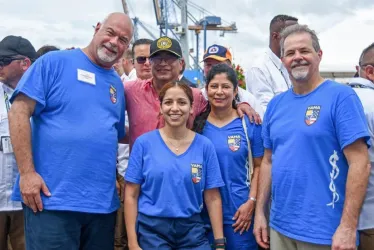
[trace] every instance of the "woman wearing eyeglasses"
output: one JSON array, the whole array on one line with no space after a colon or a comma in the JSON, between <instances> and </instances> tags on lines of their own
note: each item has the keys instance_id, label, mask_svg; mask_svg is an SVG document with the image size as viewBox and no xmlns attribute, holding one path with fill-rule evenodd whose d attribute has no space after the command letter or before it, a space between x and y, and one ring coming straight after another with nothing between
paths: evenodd
<instances>
[{"instance_id":1,"label":"woman wearing eyeglasses","mask_svg":"<svg viewBox=\"0 0 374 250\"><path fill-rule=\"evenodd\" d=\"M196 118L194 126L195 131L202 134L211 140L215 147L218 157L220 167L225 186L220 187L220 191L222 199L223 212L224 234L227 241L227 249L240 250L257 250L257 244L253 232L253 220L257 191L259 169L264 151L261 135L261 126L250 123L248 117L239 118L236 110L235 99L238 92L238 82L237 77L233 69L225 64L219 64L212 67L208 74L206 88L209 103L207 111ZM203 213L204 220L210 224L212 219L208 214ZM212 232L209 239L213 242Z\"/></svg>"},{"instance_id":2,"label":"woman wearing eyeglasses","mask_svg":"<svg viewBox=\"0 0 374 250\"><path fill-rule=\"evenodd\" d=\"M221 176L216 153L212 144L208 139L192 131L187 128L187 121L192 112L193 95L190 87L183 83L175 82L166 84L161 90L159 95L160 105L160 112L165 121L165 127L149 132L137 138L133 146L125 179L127 181L125 195L125 217L129 249L193 249L210 250L211 246L206 235L205 225L200 214L202 210L204 200L211 220L216 247L224 248L225 242L223 238L221 200L218 188L224 185Z\"/></svg>"}]
</instances>

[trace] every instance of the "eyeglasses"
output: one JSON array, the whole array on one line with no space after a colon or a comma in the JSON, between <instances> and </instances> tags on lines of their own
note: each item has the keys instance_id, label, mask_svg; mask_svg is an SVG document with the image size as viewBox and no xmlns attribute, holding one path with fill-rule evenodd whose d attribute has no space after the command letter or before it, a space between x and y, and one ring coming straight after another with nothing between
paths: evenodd
<instances>
[{"instance_id":1,"label":"eyeglasses","mask_svg":"<svg viewBox=\"0 0 374 250\"><path fill-rule=\"evenodd\" d=\"M367 66L373 66L374 68L374 63L365 63L359 66L362 68L363 68Z\"/></svg>"},{"instance_id":2,"label":"eyeglasses","mask_svg":"<svg viewBox=\"0 0 374 250\"><path fill-rule=\"evenodd\" d=\"M24 57L4 57L0 58L0 67L4 67L9 65L12 61L19 60L23 60L26 58Z\"/></svg>"},{"instance_id":3,"label":"eyeglasses","mask_svg":"<svg viewBox=\"0 0 374 250\"><path fill-rule=\"evenodd\" d=\"M136 60L138 64L145 64L148 58L149 61L149 57L141 56L138 57L134 60Z\"/></svg>"},{"instance_id":4,"label":"eyeglasses","mask_svg":"<svg viewBox=\"0 0 374 250\"><path fill-rule=\"evenodd\" d=\"M168 64L171 64L175 62L175 61L180 59L179 57L172 55L163 55L161 56L154 56L150 58L150 62L156 64L161 64L162 61L164 61Z\"/></svg>"}]
</instances>

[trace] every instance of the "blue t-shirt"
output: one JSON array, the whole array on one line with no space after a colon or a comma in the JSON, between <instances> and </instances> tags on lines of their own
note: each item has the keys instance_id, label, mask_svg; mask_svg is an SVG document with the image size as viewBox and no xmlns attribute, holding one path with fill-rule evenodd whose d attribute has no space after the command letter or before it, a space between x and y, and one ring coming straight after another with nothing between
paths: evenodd
<instances>
[{"instance_id":1,"label":"blue t-shirt","mask_svg":"<svg viewBox=\"0 0 374 250\"><path fill-rule=\"evenodd\" d=\"M159 130L155 130L142 135L137 138L132 149L125 177L126 181L142 185L138 203L138 212L149 216L175 218L188 218L195 214L200 213L203 207L203 191L209 189L218 188L224 185L221 175L217 157L213 144L206 138L198 134L195 137L186 152L178 156L169 149L161 137Z\"/></svg>"},{"instance_id":2,"label":"blue t-shirt","mask_svg":"<svg viewBox=\"0 0 374 250\"><path fill-rule=\"evenodd\" d=\"M277 231L288 237L302 241L316 244L331 245L333 236L340 223L345 199L346 184L348 171L348 164L342 150L360 138L364 138L368 144L369 136L362 104L354 91L350 87L331 81L327 80L310 93L305 95L296 95L291 89L275 97L269 104L264 119L262 130L265 148L272 149L272 204L270 218L270 226Z\"/></svg>"},{"instance_id":3,"label":"blue t-shirt","mask_svg":"<svg viewBox=\"0 0 374 250\"><path fill-rule=\"evenodd\" d=\"M223 216L224 224L231 224L235 223L232 219L238 208L248 200L249 194L250 176L248 160L248 145L241 118L237 118L228 124L220 128L207 121L203 131L203 135L210 139L214 146L217 153L220 169L225 186L220 188L223 208ZM245 120L247 128L248 137L251 143L252 154L254 158L263 156L264 150L261 134L261 126L251 123L245 115ZM206 217L207 213L204 213L204 217Z\"/></svg>"},{"instance_id":4,"label":"blue t-shirt","mask_svg":"<svg viewBox=\"0 0 374 250\"><path fill-rule=\"evenodd\" d=\"M120 79L113 69L107 70L96 65L79 49L48 53L36 61L25 74L20 81L12 97L11 101L21 93L36 101L36 105L32 118L32 152L36 172L43 178L51 193L51 197L42 196L42 201L45 209L75 211L93 213L110 213L119 208L119 201L115 185L116 175L116 164L118 139L124 137L125 133L124 129L125 111L124 88ZM13 200L21 201L18 179L13 192Z\"/></svg>"}]
</instances>

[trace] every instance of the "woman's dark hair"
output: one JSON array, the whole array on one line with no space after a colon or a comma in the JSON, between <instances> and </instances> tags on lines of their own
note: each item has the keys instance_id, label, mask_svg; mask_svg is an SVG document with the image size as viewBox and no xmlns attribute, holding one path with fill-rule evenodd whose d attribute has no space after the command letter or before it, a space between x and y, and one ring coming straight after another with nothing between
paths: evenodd
<instances>
[{"instance_id":1,"label":"woman's dark hair","mask_svg":"<svg viewBox=\"0 0 374 250\"><path fill-rule=\"evenodd\" d=\"M191 106L192 106L194 100L193 99L193 93L191 88L186 84L182 82L178 81L172 81L174 82L170 82L164 85L159 94L160 105L161 103L162 105L163 100L168 89L175 87L178 87L182 89L187 96L190 102Z\"/></svg>"},{"instance_id":2,"label":"woman's dark hair","mask_svg":"<svg viewBox=\"0 0 374 250\"><path fill-rule=\"evenodd\" d=\"M216 75L221 74L225 74L227 75L227 79L233 84L233 88L236 89L238 86L238 81L236 72L228 65L224 63L220 63L213 66L209 72L206 78L206 90L208 90L208 88L209 84ZM198 116L196 117L194 122L193 129L196 132L201 134L204 128L207 119L211 110L210 104L208 103L206 110ZM236 110L236 102L240 100L239 99L237 95L233 101L232 105Z\"/></svg>"}]
</instances>

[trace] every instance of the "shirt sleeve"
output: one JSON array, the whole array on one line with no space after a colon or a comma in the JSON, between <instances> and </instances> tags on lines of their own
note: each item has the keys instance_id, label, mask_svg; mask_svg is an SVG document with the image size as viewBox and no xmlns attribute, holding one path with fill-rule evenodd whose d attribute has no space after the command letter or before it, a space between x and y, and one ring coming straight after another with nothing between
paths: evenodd
<instances>
[{"instance_id":1,"label":"shirt sleeve","mask_svg":"<svg viewBox=\"0 0 374 250\"><path fill-rule=\"evenodd\" d=\"M141 184L144 182L143 171L143 157L145 152L143 142L142 144L141 137L139 137L135 142L132 148L128 164L128 167L126 171L125 178L126 181L137 184Z\"/></svg>"},{"instance_id":2,"label":"shirt sleeve","mask_svg":"<svg viewBox=\"0 0 374 250\"><path fill-rule=\"evenodd\" d=\"M340 146L342 150L347 146L353 143L360 138L364 138L367 144L370 145L369 142L370 139L368 131L368 127L366 119L361 102L358 97L356 93L352 90L352 94L347 95L339 104L338 102L335 113L334 122L335 127Z\"/></svg>"},{"instance_id":3,"label":"shirt sleeve","mask_svg":"<svg viewBox=\"0 0 374 250\"><path fill-rule=\"evenodd\" d=\"M272 89L272 88L268 82L264 73L262 70L256 67L253 67L247 72L246 83L247 88L259 101L262 107L263 111L266 111L268 104L273 97L274 97L274 93Z\"/></svg>"},{"instance_id":4,"label":"shirt sleeve","mask_svg":"<svg viewBox=\"0 0 374 250\"><path fill-rule=\"evenodd\" d=\"M269 125L270 119L271 105L269 105L269 107L266 111L264 117L262 125L262 136L264 148L273 150L273 145L270 136L270 128L269 130L270 124Z\"/></svg>"},{"instance_id":5,"label":"shirt sleeve","mask_svg":"<svg viewBox=\"0 0 374 250\"><path fill-rule=\"evenodd\" d=\"M207 99L204 97L200 89L194 88L193 87L194 99L194 103L195 101L197 105L194 105L195 109L194 111L196 115L197 116L203 112L204 110L205 112L208 103Z\"/></svg>"},{"instance_id":6,"label":"shirt sleeve","mask_svg":"<svg viewBox=\"0 0 374 250\"><path fill-rule=\"evenodd\" d=\"M247 127L248 128L251 126L252 126L252 134L249 134L248 136L251 143L251 147L252 155L254 158L261 157L264 155L264 149L262 135L261 136L262 131L262 127L263 126L250 123L248 117L245 117L245 120ZM250 130L248 129L248 131L249 132Z\"/></svg>"},{"instance_id":7,"label":"shirt sleeve","mask_svg":"<svg viewBox=\"0 0 374 250\"><path fill-rule=\"evenodd\" d=\"M127 117L126 111L126 107L125 96L123 95L121 99L123 101L120 104L120 118L117 129L118 131L118 140L120 140L125 137L126 134L125 129L126 115ZM124 90L123 88L122 90Z\"/></svg>"},{"instance_id":8,"label":"shirt sleeve","mask_svg":"<svg viewBox=\"0 0 374 250\"><path fill-rule=\"evenodd\" d=\"M246 102L260 115L261 119L263 119L263 115L264 113L262 108L255 96L251 93L239 87L238 89L238 93L239 99L241 102Z\"/></svg>"},{"instance_id":9,"label":"shirt sleeve","mask_svg":"<svg viewBox=\"0 0 374 250\"><path fill-rule=\"evenodd\" d=\"M215 149L213 145L209 140L208 142L205 151L204 155L206 170L206 177L205 190L210 189L221 187L225 185L222 178L219 164Z\"/></svg>"},{"instance_id":10,"label":"shirt sleeve","mask_svg":"<svg viewBox=\"0 0 374 250\"><path fill-rule=\"evenodd\" d=\"M39 115L43 111L46 106L48 95L50 88L54 81L53 72L49 66L48 56L41 58L37 60L33 64L25 73L20 80L10 100L11 104L19 94L23 94L34 100L36 103L33 115Z\"/></svg>"}]
</instances>

